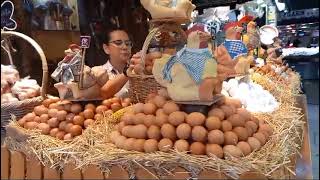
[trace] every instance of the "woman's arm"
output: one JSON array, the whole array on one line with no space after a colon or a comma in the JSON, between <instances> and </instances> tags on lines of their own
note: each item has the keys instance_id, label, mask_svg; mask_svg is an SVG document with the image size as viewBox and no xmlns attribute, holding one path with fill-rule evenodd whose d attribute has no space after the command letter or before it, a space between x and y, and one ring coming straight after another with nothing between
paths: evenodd
<instances>
[{"instance_id":1,"label":"woman's arm","mask_svg":"<svg viewBox=\"0 0 320 180\"><path fill-rule=\"evenodd\" d=\"M128 77L123 74L119 74L113 79L109 79L106 83L101 89L101 96L106 99L113 97L116 93L118 93L127 82L128 81Z\"/></svg>"}]
</instances>

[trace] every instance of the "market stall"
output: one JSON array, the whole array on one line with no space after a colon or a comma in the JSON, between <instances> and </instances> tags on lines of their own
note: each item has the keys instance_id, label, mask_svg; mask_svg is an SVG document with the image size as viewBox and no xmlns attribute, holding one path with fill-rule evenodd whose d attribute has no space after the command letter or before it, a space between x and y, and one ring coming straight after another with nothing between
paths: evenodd
<instances>
[{"instance_id":1,"label":"market stall","mask_svg":"<svg viewBox=\"0 0 320 180\"><path fill-rule=\"evenodd\" d=\"M225 37L220 44L212 43L212 32L203 23L193 22L185 32L179 24L191 22L191 13L196 7L189 1L178 1L176 5L141 0L141 4L150 12L152 19L149 33L139 54L134 55L127 71L130 85L129 98L117 98L103 99L98 91L108 78L105 72L97 67L87 67L84 60L87 44L71 44L65 52L65 57L50 76L57 82L54 86L59 92L59 98L46 95L47 74L44 73L42 88L38 88L39 101L27 112L22 114L7 113L13 115L5 125L7 136L1 150L1 179L187 179L191 177L201 179L282 179L311 178L308 121L305 96L301 94L299 74L280 61L282 57L277 54L273 39L277 36L276 27L266 27L272 31L261 33L254 20L259 13L257 9L238 20L234 19L221 24L224 28L219 28L214 32L223 31ZM6 78L1 81L1 96L11 93L6 102L1 102L2 106L23 101L18 94L14 94L13 86L19 82L17 71L10 66ZM45 72L47 71L45 57L40 46L29 37L13 31L1 31L1 39L8 35L15 35L30 41L40 53ZM148 51L150 47L163 47L158 51ZM262 43L269 46L266 50L261 48ZM22 109L18 106L15 111Z\"/></svg>"}]
</instances>

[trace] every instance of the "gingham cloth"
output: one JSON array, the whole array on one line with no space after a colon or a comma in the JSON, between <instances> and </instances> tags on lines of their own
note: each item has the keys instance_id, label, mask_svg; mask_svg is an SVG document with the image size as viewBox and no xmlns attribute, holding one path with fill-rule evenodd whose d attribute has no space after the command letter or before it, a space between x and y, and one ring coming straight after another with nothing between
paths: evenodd
<instances>
[{"instance_id":1,"label":"gingham cloth","mask_svg":"<svg viewBox=\"0 0 320 180\"><path fill-rule=\"evenodd\" d=\"M198 85L201 81L206 61L212 60L213 62L212 54L209 50L208 48L202 49L192 49L184 47L184 48L177 52L177 54L171 57L165 66L163 70L163 74L164 78L170 82L172 81L171 72L172 67L175 63L179 63L183 65L186 69L189 74L195 81Z\"/></svg>"},{"instance_id":2,"label":"gingham cloth","mask_svg":"<svg viewBox=\"0 0 320 180\"><path fill-rule=\"evenodd\" d=\"M248 49L247 48L243 42L239 40L228 40L226 39L223 44L229 53L232 59L234 59L238 56L243 55L248 53Z\"/></svg>"}]
</instances>

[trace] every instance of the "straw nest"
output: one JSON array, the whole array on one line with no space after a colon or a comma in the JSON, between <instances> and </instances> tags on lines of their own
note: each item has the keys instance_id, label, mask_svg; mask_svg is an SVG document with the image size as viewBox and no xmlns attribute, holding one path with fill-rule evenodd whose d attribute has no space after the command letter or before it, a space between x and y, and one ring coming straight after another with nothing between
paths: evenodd
<instances>
[{"instance_id":1,"label":"straw nest","mask_svg":"<svg viewBox=\"0 0 320 180\"><path fill-rule=\"evenodd\" d=\"M288 174L279 174L275 171L284 167L288 171L294 175L295 170L290 158L298 153L302 143L303 117L302 110L294 106L295 102L294 94L291 90L288 96L288 88L284 88L278 81L269 86L267 82L271 80L266 75L255 81L269 90L278 99L281 104L278 110L269 114L265 113L253 114L258 118L263 120L269 124L273 129L273 134L269 140L260 150L256 151L245 157L239 158L229 157L226 159L220 159L216 157L198 156L173 151L169 153L160 152L152 153L143 153L132 151L128 151L116 148L115 145L111 144L108 136L124 112L132 109L129 107L121 110L111 115L105 115L105 117L86 129L81 136L77 137L71 142L64 142L48 136L42 135L36 131L29 131L30 137L26 142L19 142L7 137L6 142L10 148L19 150L31 155L36 155L43 164L52 167L62 168L66 162L71 161L75 163L78 168L84 168L90 164L97 164L105 173L110 173L110 167L114 165L119 165L125 168L129 173L130 177L134 177L136 168L144 168L156 178L161 178L165 176L170 175L173 169L178 166L182 167L189 171L193 177L197 176L201 170L209 170L221 172L235 179L242 173L253 169L271 178L287 178ZM10 124L19 128L17 122L13 120Z\"/></svg>"}]
</instances>

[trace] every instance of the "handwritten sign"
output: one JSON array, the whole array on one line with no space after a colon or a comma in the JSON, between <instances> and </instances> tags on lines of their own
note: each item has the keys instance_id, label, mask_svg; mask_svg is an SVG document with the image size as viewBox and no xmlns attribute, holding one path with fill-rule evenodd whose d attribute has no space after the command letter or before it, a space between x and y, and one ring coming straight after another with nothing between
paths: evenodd
<instances>
[{"instance_id":1,"label":"handwritten sign","mask_svg":"<svg viewBox=\"0 0 320 180\"><path fill-rule=\"evenodd\" d=\"M17 25L16 21L12 19L13 14L14 10L14 5L11 1L5 0L1 5L1 29L8 30L15 30L17 26Z\"/></svg>"},{"instance_id":2,"label":"handwritten sign","mask_svg":"<svg viewBox=\"0 0 320 180\"><path fill-rule=\"evenodd\" d=\"M90 46L90 41L91 37L89 36L80 36L80 44L81 48L89 48Z\"/></svg>"}]
</instances>

